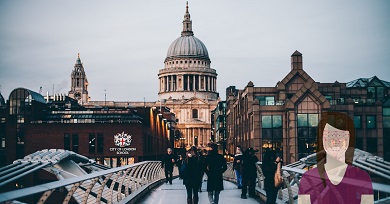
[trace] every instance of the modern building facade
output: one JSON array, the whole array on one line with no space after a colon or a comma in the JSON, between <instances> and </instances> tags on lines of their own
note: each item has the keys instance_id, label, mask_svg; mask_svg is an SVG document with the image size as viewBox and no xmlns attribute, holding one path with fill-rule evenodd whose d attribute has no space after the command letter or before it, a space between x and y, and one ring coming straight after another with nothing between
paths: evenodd
<instances>
[{"instance_id":1,"label":"modern building facade","mask_svg":"<svg viewBox=\"0 0 390 204\"><path fill-rule=\"evenodd\" d=\"M165 153L167 148L173 146L173 138L170 138L175 126L175 116L164 107L162 113L154 107L86 107L79 104L77 100L64 96L53 96L45 98L40 94L24 88L18 88L11 92L5 111L1 116L6 122L1 124L0 134L5 126L5 139L1 141L5 147L6 165L27 155L43 149L63 149L82 154L94 159L99 163L113 167L124 165L145 160L160 160Z\"/></svg>"},{"instance_id":2,"label":"modern building facade","mask_svg":"<svg viewBox=\"0 0 390 204\"><path fill-rule=\"evenodd\" d=\"M337 81L333 83L324 83L316 82L303 70L302 54L295 50L291 57L291 71L273 87L257 87L251 82L242 90L236 89L234 86L227 88L227 96L226 107L228 146L231 152L237 144L246 147L253 147L259 150L259 157L268 149L275 149L287 163L294 162L316 151L317 126L322 112L331 111L344 112L354 119L356 131L356 147L390 160L390 151L383 147L390 145L390 117L389 100L390 83L375 77L358 79L347 83L341 83Z\"/></svg>"},{"instance_id":3,"label":"modern building facade","mask_svg":"<svg viewBox=\"0 0 390 204\"><path fill-rule=\"evenodd\" d=\"M210 67L211 61L207 49L203 42L194 36L187 2L186 10L183 22L183 29L180 37L175 40L169 47L164 63L164 68L159 70L158 78L159 80L159 102L168 107L176 116L178 120L176 128L178 129L176 136L178 138L175 146L176 148L187 147L194 145L204 149L210 141L211 137L211 132L210 128L211 120L211 111L214 110L218 102L218 94L216 90L217 78L216 70Z\"/></svg>"},{"instance_id":4,"label":"modern building facade","mask_svg":"<svg viewBox=\"0 0 390 204\"><path fill-rule=\"evenodd\" d=\"M211 112L213 121L211 126L212 132L212 136L211 140L221 145L222 150L226 149L226 143L227 139L226 130L226 101L219 101L216 108Z\"/></svg>"}]
</instances>

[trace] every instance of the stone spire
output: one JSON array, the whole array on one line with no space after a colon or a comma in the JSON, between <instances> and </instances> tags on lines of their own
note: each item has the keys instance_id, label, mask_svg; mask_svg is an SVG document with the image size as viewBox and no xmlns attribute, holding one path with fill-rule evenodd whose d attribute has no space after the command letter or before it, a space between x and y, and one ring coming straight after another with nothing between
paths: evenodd
<instances>
[{"instance_id":1,"label":"stone spire","mask_svg":"<svg viewBox=\"0 0 390 204\"><path fill-rule=\"evenodd\" d=\"M186 7L186 12L184 16L183 25L183 31L181 32L181 36L193 36L192 25L192 21L190 20L190 16L188 8L189 8L188 6L188 2L187 0Z\"/></svg>"},{"instance_id":2,"label":"stone spire","mask_svg":"<svg viewBox=\"0 0 390 204\"><path fill-rule=\"evenodd\" d=\"M81 104L88 102L89 98L88 93L88 82L84 69L83 65L80 58L80 54L78 53L77 59L75 65L74 64L74 69L71 74L71 89L68 93L68 96L77 100Z\"/></svg>"},{"instance_id":3,"label":"stone spire","mask_svg":"<svg viewBox=\"0 0 390 204\"><path fill-rule=\"evenodd\" d=\"M81 62L80 55L78 52L78 58L77 56L76 64L83 64Z\"/></svg>"}]
</instances>

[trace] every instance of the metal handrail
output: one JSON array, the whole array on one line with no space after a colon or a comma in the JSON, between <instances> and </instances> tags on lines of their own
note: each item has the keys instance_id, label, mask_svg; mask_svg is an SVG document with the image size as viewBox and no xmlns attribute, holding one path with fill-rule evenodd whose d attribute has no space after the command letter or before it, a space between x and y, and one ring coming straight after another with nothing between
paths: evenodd
<instances>
[{"instance_id":1,"label":"metal handrail","mask_svg":"<svg viewBox=\"0 0 390 204\"><path fill-rule=\"evenodd\" d=\"M142 186L146 185L165 178L164 176L163 169L159 161L145 161L125 166L99 171L84 175L48 183L32 187L21 189L0 194L0 203L10 201L25 199L33 199L37 203L44 203L54 191L61 191L65 188L68 192L63 202L67 204L73 196L73 199L80 203L85 203L89 202L98 203L102 201L110 203L116 203L124 199L130 194ZM178 173L175 167L174 175L176 176Z\"/></svg>"}]
</instances>

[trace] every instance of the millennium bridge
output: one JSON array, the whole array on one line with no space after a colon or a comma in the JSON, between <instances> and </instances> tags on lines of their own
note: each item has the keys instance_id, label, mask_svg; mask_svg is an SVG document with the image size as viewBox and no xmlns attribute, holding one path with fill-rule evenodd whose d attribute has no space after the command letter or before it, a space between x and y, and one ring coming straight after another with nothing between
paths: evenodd
<instances>
[{"instance_id":1,"label":"millennium bridge","mask_svg":"<svg viewBox=\"0 0 390 204\"><path fill-rule=\"evenodd\" d=\"M186 192L185 187L179 179L177 168L174 168L174 179L172 185L165 183L164 171L159 161L145 161L125 166L113 168L98 164L93 160L70 151L58 149L46 149L26 156L22 159L14 161L13 164L0 168L0 189L29 174L42 170L49 172L59 180L38 185L0 193L0 203L152 203L168 203L173 204L186 202ZM367 171L372 176L375 203L390 203L390 162L385 161L381 158L356 148L354 158L353 165ZM283 187L279 189L277 203L297 203L299 184L300 179L305 171L316 164L316 155L312 154L296 162L282 167L282 175L284 179ZM264 188L264 178L261 168L261 162L257 162L257 173L256 198L240 199L241 190L237 189L232 163L228 163L228 169L224 174L224 190L220 195L220 203L264 203L266 196ZM205 175L199 198L199 203L208 203L206 190L207 180Z\"/></svg>"}]
</instances>

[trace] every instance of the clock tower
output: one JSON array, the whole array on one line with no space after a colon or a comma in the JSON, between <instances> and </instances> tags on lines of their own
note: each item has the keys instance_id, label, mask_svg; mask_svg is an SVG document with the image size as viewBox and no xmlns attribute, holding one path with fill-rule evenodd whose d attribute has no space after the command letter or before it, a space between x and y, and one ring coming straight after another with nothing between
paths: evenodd
<instances>
[{"instance_id":1,"label":"clock tower","mask_svg":"<svg viewBox=\"0 0 390 204\"><path fill-rule=\"evenodd\" d=\"M68 96L77 100L78 100L79 104L83 104L88 102L89 101L88 92L88 82L84 69L83 65L80 59L80 55L78 53L78 57L74 66L74 69L71 74L71 89L68 94Z\"/></svg>"}]
</instances>

